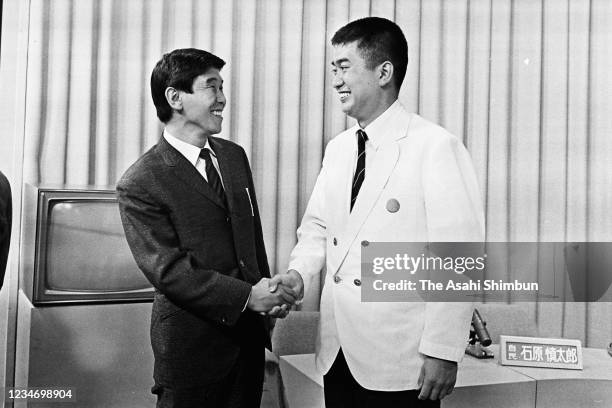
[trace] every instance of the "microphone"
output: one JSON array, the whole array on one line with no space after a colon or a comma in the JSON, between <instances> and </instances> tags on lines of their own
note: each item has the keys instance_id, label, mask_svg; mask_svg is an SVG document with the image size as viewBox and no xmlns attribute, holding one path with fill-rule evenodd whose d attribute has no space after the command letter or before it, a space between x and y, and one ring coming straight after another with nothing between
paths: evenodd
<instances>
[{"instance_id":1,"label":"microphone","mask_svg":"<svg viewBox=\"0 0 612 408\"><path fill-rule=\"evenodd\" d=\"M472 319L470 333L470 339L465 351L467 354L480 359L494 358L494 353L487 348L492 342L490 335L486 328L486 322L484 322L477 309L474 309Z\"/></svg>"},{"instance_id":2,"label":"microphone","mask_svg":"<svg viewBox=\"0 0 612 408\"><path fill-rule=\"evenodd\" d=\"M482 318L479 313L477 309L474 309L472 320L472 327L473 327L479 342L485 347L489 346L492 342L491 338L486 327L486 322Z\"/></svg>"}]
</instances>

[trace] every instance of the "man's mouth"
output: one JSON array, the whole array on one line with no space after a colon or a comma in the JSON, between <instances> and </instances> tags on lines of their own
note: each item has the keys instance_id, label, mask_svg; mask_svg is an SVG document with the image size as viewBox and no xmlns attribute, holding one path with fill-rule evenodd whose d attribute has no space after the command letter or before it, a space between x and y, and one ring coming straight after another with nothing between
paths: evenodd
<instances>
[{"instance_id":1,"label":"man's mouth","mask_svg":"<svg viewBox=\"0 0 612 408\"><path fill-rule=\"evenodd\" d=\"M212 110L211 113L215 116L222 118L222 110Z\"/></svg>"},{"instance_id":2,"label":"man's mouth","mask_svg":"<svg viewBox=\"0 0 612 408\"><path fill-rule=\"evenodd\" d=\"M350 94L350 91L339 91L338 93L340 97L340 101L343 102L347 99Z\"/></svg>"}]
</instances>

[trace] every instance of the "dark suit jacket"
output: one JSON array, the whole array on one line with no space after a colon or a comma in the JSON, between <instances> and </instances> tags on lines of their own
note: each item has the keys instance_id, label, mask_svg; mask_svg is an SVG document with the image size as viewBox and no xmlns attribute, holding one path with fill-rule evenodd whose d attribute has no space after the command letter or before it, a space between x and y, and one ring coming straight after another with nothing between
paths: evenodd
<instances>
[{"instance_id":1,"label":"dark suit jacket","mask_svg":"<svg viewBox=\"0 0 612 408\"><path fill-rule=\"evenodd\" d=\"M2 287L8 256L11 232L12 218L12 201L10 185L4 174L0 173L0 290Z\"/></svg>"},{"instance_id":2,"label":"dark suit jacket","mask_svg":"<svg viewBox=\"0 0 612 408\"><path fill-rule=\"evenodd\" d=\"M127 170L117 185L120 212L128 243L139 267L156 289L151 322L151 338L155 360L154 376L156 383L187 386L213 382L228 373L237 357L241 344L257 342L263 347L269 343L266 319L250 310L243 311L252 286L262 278L270 276L250 167L243 148L229 141L211 137L210 144L217 156L228 204L228 209L191 163L162 137L157 145L150 149Z\"/></svg>"}]
</instances>

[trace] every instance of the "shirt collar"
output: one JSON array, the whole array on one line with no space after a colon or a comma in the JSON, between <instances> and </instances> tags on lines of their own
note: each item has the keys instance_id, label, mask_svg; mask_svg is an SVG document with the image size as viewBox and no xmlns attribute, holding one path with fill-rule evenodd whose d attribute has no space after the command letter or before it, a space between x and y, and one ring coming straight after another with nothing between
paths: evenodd
<instances>
[{"instance_id":1,"label":"shirt collar","mask_svg":"<svg viewBox=\"0 0 612 408\"><path fill-rule=\"evenodd\" d=\"M181 140L172 135L167 129L164 129L163 136L169 144L181 153L191 164L195 166L199 158L201 148L188 143ZM209 150L212 155L216 157L215 153L210 146L209 139L207 138L204 148Z\"/></svg>"},{"instance_id":2,"label":"shirt collar","mask_svg":"<svg viewBox=\"0 0 612 408\"><path fill-rule=\"evenodd\" d=\"M385 140L394 140L394 134L397 130L397 125L402 121L396 120L397 116L401 114L402 106L398 99L392 104L386 110L363 129L362 129L367 135L369 140L373 144L374 148L378 148ZM357 129L360 129L359 125L357 123Z\"/></svg>"}]
</instances>

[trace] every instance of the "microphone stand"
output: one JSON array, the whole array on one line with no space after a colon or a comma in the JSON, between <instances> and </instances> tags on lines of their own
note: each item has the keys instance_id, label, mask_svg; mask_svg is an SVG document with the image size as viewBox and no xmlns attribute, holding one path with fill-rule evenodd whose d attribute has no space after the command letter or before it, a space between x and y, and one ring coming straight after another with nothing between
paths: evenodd
<instances>
[{"instance_id":1,"label":"microphone stand","mask_svg":"<svg viewBox=\"0 0 612 408\"><path fill-rule=\"evenodd\" d=\"M485 359L494 358L494 353L489 349L481 344L476 335L475 331L471 329L470 332L470 338L468 344L466 348L465 353L479 359Z\"/></svg>"},{"instance_id":2,"label":"microphone stand","mask_svg":"<svg viewBox=\"0 0 612 408\"><path fill-rule=\"evenodd\" d=\"M481 317L477 309L474 309L470 331L470 335L468 344L466 348L465 353L479 359L485 359L494 358L494 353L485 346L491 345L491 339L486 327L486 322Z\"/></svg>"}]
</instances>

